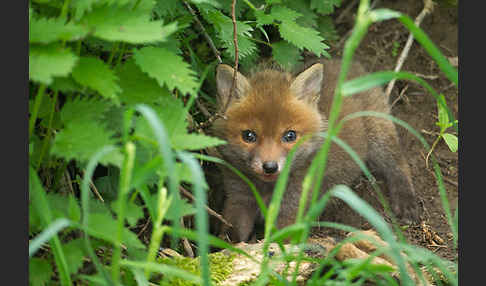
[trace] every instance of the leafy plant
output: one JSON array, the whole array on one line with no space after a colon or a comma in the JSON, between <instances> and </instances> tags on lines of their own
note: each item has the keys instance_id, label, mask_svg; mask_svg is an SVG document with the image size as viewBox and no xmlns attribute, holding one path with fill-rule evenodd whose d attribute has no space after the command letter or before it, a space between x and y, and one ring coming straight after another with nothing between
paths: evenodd
<instances>
[{"instance_id":1,"label":"leafy plant","mask_svg":"<svg viewBox=\"0 0 486 286\"><path fill-rule=\"evenodd\" d=\"M197 159L228 165L222 160L194 152L224 144L222 140L199 133L190 132L207 119L194 104L197 100L213 107L215 90L213 75L217 60L214 49L202 38L209 37L221 53L222 61L232 63L235 55L231 4L221 0L158 0L116 1L106 0L29 1L29 159L29 276L31 285L46 285L58 280L60 284L142 285L179 281L209 285L222 279L210 271L209 244L248 255L209 234L206 209L208 187ZM304 50L328 58L328 44L338 38L330 16L342 0L306 0L292 1L270 0L237 1L235 12L240 64L244 71L261 59L270 57L287 69L301 61ZM384 83L403 74L380 74L363 82L345 82L345 74L357 44L373 21L397 17L416 34L418 39L437 61L451 80L457 84L457 72L449 67L435 47L407 17L392 11L378 10L368 11L368 1L361 1L355 30L345 49L343 70L330 117L329 138L335 137L339 128L337 119L341 97L356 90ZM267 220L266 241L298 233L297 242L304 241L328 197L321 198L306 214L302 208L299 222L290 229L275 231L272 227L288 177L284 173L279 179L275 191L276 195L268 208L261 206ZM199 257L193 271L157 257L161 243L177 249L178 239L186 237L197 243ZM341 188L329 193L348 202L370 220L393 247L389 252L405 265L399 254L403 247L392 238L391 232L373 212L349 191ZM448 142L450 122L457 127L445 101L438 101L441 137ZM325 168L325 159L329 145L324 145L312 166L308 177L318 180ZM318 262L323 266L332 265L342 281L350 281L349 271L357 264L339 265L330 257ZM261 274L256 283L261 285L268 281L283 284L264 260ZM191 186L196 198L192 205L180 197L179 190L181 184ZM195 231L182 228L181 218L190 215L195 217ZM385 273L384 269L373 269L368 263L352 273ZM139 234L141 220L151 226L147 242ZM256 196L258 190L237 170L228 166L249 183ZM310 283L322 283L326 278L315 276ZM457 224L448 213L456 238ZM195 17L202 22L205 31L201 33ZM443 262L434 258L435 266ZM197 10L196 17L188 8Z\"/></svg>"}]
</instances>

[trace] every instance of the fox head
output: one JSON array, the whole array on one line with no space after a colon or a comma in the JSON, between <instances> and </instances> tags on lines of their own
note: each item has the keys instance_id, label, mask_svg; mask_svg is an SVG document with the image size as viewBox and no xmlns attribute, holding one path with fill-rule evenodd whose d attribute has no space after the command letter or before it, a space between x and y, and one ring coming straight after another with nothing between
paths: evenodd
<instances>
[{"instance_id":1,"label":"fox head","mask_svg":"<svg viewBox=\"0 0 486 286\"><path fill-rule=\"evenodd\" d=\"M226 106L225 119L219 119L214 122L213 129L216 135L226 140L228 144L221 147L220 151L228 162L246 173L254 175L263 181L270 182L275 181L282 169L289 151L302 136L322 131L326 125L326 119L319 111L318 106L323 76L323 65L319 63L312 66L294 78L289 73L271 69L264 69L247 78L238 72L236 78L235 89L230 98L230 93L233 83L234 69L228 65L222 64L218 66L216 77L217 86L221 107ZM294 168L310 162L309 156L320 146L321 139L314 138L301 144L294 157L290 167Z\"/></svg>"}]
</instances>

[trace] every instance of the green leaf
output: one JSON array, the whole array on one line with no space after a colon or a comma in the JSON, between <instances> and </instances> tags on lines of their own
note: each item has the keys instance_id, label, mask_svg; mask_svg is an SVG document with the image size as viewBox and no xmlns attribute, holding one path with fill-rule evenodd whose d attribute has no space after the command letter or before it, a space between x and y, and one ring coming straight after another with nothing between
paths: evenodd
<instances>
[{"instance_id":1,"label":"green leaf","mask_svg":"<svg viewBox=\"0 0 486 286\"><path fill-rule=\"evenodd\" d=\"M29 79L35 82L42 83L48 85L52 83L54 77L58 76L61 77L69 76L79 58L73 54L69 49L64 49L57 45L44 46L30 45L29 48Z\"/></svg>"},{"instance_id":2,"label":"green leaf","mask_svg":"<svg viewBox=\"0 0 486 286\"><path fill-rule=\"evenodd\" d=\"M195 208L184 199L179 199L181 200L173 200L166 213L165 218L165 219L169 220L173 220L179 218L175 216L178 215L180 216L178 217L182 217L195 214L196 210ZM157 198L155 196L152 200L153 202L157 202ZM177 208L177 212L175 211Z\"/></svg>"},{"instance_id":3,"label":"green leaf","mask_svg":"<svg viewBox=\"0 0 486 286\"><path fill-rule=\"evenodd\" d=\"M165 41L167 37L178 29L177 24L174 22L164 26L162 21L150 21L150 14L143 11L131 10L132 5L122 7L106 6L93 8L93 11L83 17L81 23L87 26L94 31L93 36L109 41L120 41L133 44L152 43L161 41Z\"/></svg>"},{"instance_id":4,"label":"green leaf","mask_svg":"<svg viewBox=\"0 0 486 286\"><path fill-rule=\"evenodd\" d=\"M78 270L83 266L84 250L83 252L84 246L84 244L82 239L75 239L63 244L63 246L62 246L66 256L66 261L69 268L69 270L70 274L74 274L78 272Z\"/></svg>"},{"instance_id":5,"label":"green leaf","mask_svg":"<svg viewBox=\"0 0 486 286\"><path fill-rule=\"evenodd\" d=\"M78 63L74 68L72 72L72 75L75 81L84 86L86 86L95 90L101 95L106 98L115 99L117 95L121 90L117 82L118 78L109 67L108 65L98 58L90 57L81 57Z\"/></svg>"},{"instance_id":6,"label":"green leaf","mask_svg":"<svg viewBox=\"0 0 486 286\"><path fill-rule=\"evenodd\" d=\"M210 147L221 145L226 143L226 142L215 137L212 137L201 134L176 134L171 137L171 142L174 149L181 150L198 150Z\"/></svg>"},{"instance_id":7,"label":"green leaf","mask_svg":"<svg viewBox=\"0 0 486 286\"><path fill-rule=\"evenodd\" d=\"M40 286L47 285L50 279L53 274L53 270L51 264L47 260L40 258L34 257L29 259L29 284L33 286Z\"/></svg>"},{"instance_id":8,"label":"green leaf","mask_svg":"<svg viewBox=\"0 0 486 286\"><path fill-rule=\"evenodd\" d=\"M341 0L311 0L311 1L310 5L311 9L316 9L316 11L324 15L326 15L330 14L334 12L334 7L339 7L341 4Z\"/></svg>"},{"instance_id":9,"label":"green leaf","mask_svg":"<svg viewBox=\"0 0 486 286\"><path fill-rule=\"evenodd\" d=\"M442 137L452 152L456 152L458 149L458 139L455 135L447 133L445 133L441 135L443 136Z\"/></svg>"},{"instance_id":10,"label":"green leaf","mask_svg":"<svg viewBox=\"0 0 486 286\"><path fill-rule=\"evenodd\" d=\"M437 125L439 125L441 132L445 131L449 126L449 119L447 111L442 105L438 103L437 105L438 107L438 121ZM446 104L445 98L443 94L440 94L439 97L441 101L445 104Z\"/></svg>"},{"instance_id":11,"label":"green leaf","mask_svg":"<svg viewBox=\"0 0 486 286\"><path fill-rule=\"evenodd\" d=\"M73 195L69 195L68 206L68 211L67 209L69 221L70 220L72 221L79 222L81 219L81 210L76 199Z\"/></svg>"},{"instance_id":12,"label":"green leaf","mask_svg":"<svg viewBox=\"0 0 486 286\"><path fill-rule=\"evenodd\" d=\"M282 38L301 49L305 48L312 52L318 56L323 55L329 56L325 49L330 48L321 41L325 40L320 36L319 37L319 32L314 29L303 27L299 25L294 22L284 21L279 26L279 31Z\"/></svg>"},{"instance_id":13,"label":"green leaf","mask_svg":"<svg viewBox=\"0 0 486 286\"><path fill-rule=\"evenodd\" d=\"M102 119L105 112L107 112L112 105L108 100L100 100L95 98L75 97L77 98L69 97L63 106L60 113L60 117L64 124L68 124L72 122L79 122L91 120L98 120Z\"/></svg>"},{"instance_id":14,"label":"green leaf","mask_svg":"<svg viewBox=\"0 0 486 286\"><path fill-rule=\"evenodd\" d=\"M234 43L233 26L232 19L228 17L219 11L214 9L210 9L202 14L206 20L213 24L215 28L218 33L218 37L223 43L223 47L226 48L225 52L229 54L230 57L234 58L235 54L234 47ZM255 43L250 40L252 37L251 33L254 29L249 25L239 21L236 22L237 28L237 37L239 53L239 59L243 59L243 58L252 54L257 50Z\"/></svg>"},{"instance_id":15,"label":"green leaf","mask_svg":"<svg viewBox=\"0 0 486 286\"><path fill-rule=\"evenodd\" d=\"M93 120L89 120L87 121L76 121L68 123L56 136L51 151L53 155L63 158L68 161L72 159L78 160L82 162L87 162L102 146L114 144L116 142L111 131L104 128L101 123ZM122 157L121 153L118 151L109 155L101 160L102 164L107 165L111 163L117 166L121 165Z\"/></svg>"},{"instance_id":16,"label":"green leaf","mask_svg":"<svg viewBox=\"0 0 486 286\"><path fill-rule=\"evenodd\" d=\"M273 6L270 13L273 18L282 22L295 22L298 18L302 16L302 14L298 12L284 6Z\"/></svg>"},{"instance_id":17,"label":"green leaf","mask_svg":"<svg viewBox=\"0 0 486 286\"><path fill-rule=\"evenodd\" d=\"M189 93L195 96L199 85L196 78L196 73L190 69L190 65L184 61L181 57L163 48L145 47L134 52L134 57L135 61L142 71L146 72L150 77L155 78L160 86L166 85L170 90L177 88L184 94Z\"/></svg>"},{"instance_id":18,"label":"green leaf","mask_svg":"<svg viewBox=\"0 0 486 286\"><path fill-rule=\"evenodd\" d=\"M273 57L280 65L286 69L289 69L297 64L302 58L300 53L298 49L294 46L284 41L280 41L272 44L272 53Z\"/></svg>"},{"instance_id":19,"label":"green leaf","mask_svg":"<svg viewBox=\"0 0 486 286\"><path fill-rule=\"evenodd\" d=\"M36 18L30 20L29 27L29 43L40 43L45 44L57 41L75 41L80 39L86 36L89 30L84 26L78 25L72 22L65 24L65 20L60 18L47 18L35 19Z\"/></svg>"},{"instance_id":20,"label":"green leaf","mask_svg":"<svg viewBox=\"0 0 486 286\"><path fill-rule=\"evenodd\" d=\"M120 80L119 83L122 91L119 95L120 101L128 105L134 105L142 103L151 104L157 101L163 96L170 96L168 90L160 87L160 86L155 79L150 77L138 67L132 58L116 69L116 73Z\"/></svg>"},{"instance_id":21,"label":"green leaf","mask_svg":"<svg viewBox=\"0 0 486 286\"><path fill-rule=\"evenodd\" d=\"M132 201L128 201L126 202L125 213L125 217L127 221L130 226L136 226L136 224L138 220L143 218L144 216L143 207L136 204ZM118 213L119 203L117 199L116 201L112 202L111 206L112 210L116 213Z\"/></svg>"},{"instance_id":22,"label":"green leaf","mask_svg":"<svg viewBox=\"0 0 486 286\"><path fill-rule=\"evenodd\" d=\"M107 241L112 242L116 241L116 235L118 226L116 221L110 214L98 213L93 213L89 215L89 219L87 232L91 235L96 237ZM122 237L122 243L129 247L133 247L143 249L146 247L138 238L135 233L131 232L128 228L123 228Z\"/></svg>"}]
</instances>

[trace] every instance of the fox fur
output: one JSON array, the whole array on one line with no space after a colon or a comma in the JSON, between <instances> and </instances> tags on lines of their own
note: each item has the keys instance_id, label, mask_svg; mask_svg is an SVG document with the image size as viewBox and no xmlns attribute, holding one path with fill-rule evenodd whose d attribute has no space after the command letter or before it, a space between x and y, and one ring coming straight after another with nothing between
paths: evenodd
<instances>
[{"instance_id":1,"label":"fox fur","mask_svg":"<svg viewBox=\"0 0 486 286\"><path fill-rule=\"evenodd\" d=\"M338 60L322 60L294 77L290 73L274 68L266 68L258 71L247 78L238 72L234 92L230 99L234 71L232 67L222 64L217 67L216 81L221 106L228 104L223 118L218 118L214 123L210 133L225 140L229 143L218 147L219 152L225 160L245 174L255 185L267 206L271 199L276 180L285 162L287 154L298 139L307 134L314 134L327 130L327 121L342 61ZM390 120L374 117L358 117L344 123L337 137L345 142L370 166L384 176L389 191L392 210L398 217L411 221L417 221L419 214L416 197L408 164L402 156L395 126ZM250 237L256 221L261 219L260 211L253 195L247 184L231 171L223 168L224 187L226 199L224 204L223 215L234 227L222 230L228 233L233 241L247 241ZM290 175L277 220L277 227L281 228L295 222L301 191L302 181L311 162L324 141L323 137L315 135L302 144L297 150L291 164ZM361 174L361 170L348 153L333 143L329 151L327 165L323 181L322 193L337 184L350 184ZM373 88L361 93L343 98L339 120L351 113L367 110L387 113L391 112L388 100L380 88ZM364 74L364 68L358 63L353 63L348 74L348 80Z\"/></svg>"}]
</instances>

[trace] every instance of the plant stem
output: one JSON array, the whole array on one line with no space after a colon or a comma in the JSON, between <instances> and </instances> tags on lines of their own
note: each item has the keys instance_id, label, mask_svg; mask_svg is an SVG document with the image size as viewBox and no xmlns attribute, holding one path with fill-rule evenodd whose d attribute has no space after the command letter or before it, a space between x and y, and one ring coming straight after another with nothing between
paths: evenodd
<instances>
[{"instance_id":1,"label":"plant stem","mask_svg":"<svg viewBox=\"0 0 486 286\"><path fill-rule=\"evenodd\" d=\"M125 158L123 166L121 170L120 177L120 185L118 199L118 213L117 211L118 220L117 231L112 260L112 278L116 285L119 282L120 274L121 246L124 227L125 215L126 201L126 197L129 192L132 172L134 166L135 150L135 146L132 142L128 142L125 146Z\"/></svg>"},{"instance_id":2,"label":"plant stem","mask_svg":"<svg viewBox=\"0 0 486 286\"><path fill-rule=\"evenodd\" d=\"M112 65L111 64L114 58L114 56L118 50L120 45L120 42L116 42L114 45L110 54L110 56L107 63L108 65Z\"/></svg>"},{"instance_id":3,"label":"plant stem","mask_svg":"<svg viewBox=\"0 0 486 286\"><path fill-rule=\"evenodd\" d=\"M65 0L62 7L60 17L61 18L67 19L67 16L69 5L71 1L72 0Z\"/></svg>"},{"instance_id":4,"label":"plant stem","mask_svg":"<svg viewBox=\"0 0 486 286\"><path fill-rule=\"evenodd\" d=\"M54 96L52 104L51 111L49 115L49 119L48 123L47 134L44 139L43 142L41 149L41 152L38 159L38 163L36 169L37 170L39 169L42 162L43 157L47 149L49 142L51 138L52 130L52 123L55 111L55 108L57 101L59 91L54 92Z\"/></svg>"},{"instance_id":5,"label":"plant stem","mask_svg":"<svg viewBox=\"0 0 486 286\"><path fill-rule=\"evenodd\" d=\"M29 139L32 135L32 134L35 124L38 114L39 109L42 102L42 98L43 98L46 87L45 84L40 84L37 95L35 99L34 105L29 122Z\"/></svg>"}]
</instances>

